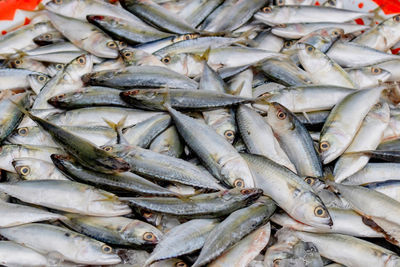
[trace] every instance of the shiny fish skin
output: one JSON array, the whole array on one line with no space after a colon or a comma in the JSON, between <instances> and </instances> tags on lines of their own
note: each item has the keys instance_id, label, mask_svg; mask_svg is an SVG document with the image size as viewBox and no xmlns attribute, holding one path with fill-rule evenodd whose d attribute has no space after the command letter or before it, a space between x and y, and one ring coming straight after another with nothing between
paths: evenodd
<instances>
[{"instance_id":1,"label":"shiny fish skin","mask_svg":"<svg viewBox=\"0 0 400 267\"><path fill-rule=\"evenodd\" d=\"M175 182L192 186L214 190L219 190L224 189L212 175L207 172L204 172L193 164L178 158L172 157L135 146L125 145L116 145L112 146L106 146L102 148L114 154L119 156L129 163L131 167L131 171L135 172L143 176L161 181Z\"/></svg>"},{"instance_id":2,"label":"shiny fish skin","mask_svg":"<svg viewBox=\"0 0 400 267\"><path fill-rule=\"evenodd\" d=\"M44 266L48 263L46 257L35 251L31 249L13 242L11 241L0 241L0 259L1 257L0 263L5 266Z\"/></svg>"},{"instance_id":3,"label":"shiny fish skin","mask_svg":"<svg viewBox=\"0 0 400 267\"><path fill-rule=\"evenodd\" d=\"M354 237L337 234L319 234L300 232L296 232L295 235L305 241L314 243L317 247L322 256L323 256L350 267L352 266L356 267L357 266L373 264L375 266L396 266L399 264L400 258L393 252L371 243ZM359 255L356 257L353 255Z\"/></svg>"},{"instance_id":4,"label":"shiny fish skin","mask_svg":"<svg viewBox=\"0 0 400 267\"><path fill-rule=\"evenodd\" d=\"M306 44L297 44L299 49L298 54L299 59L302 65L309 75L314 84L326 84L339 86L351 88L355 88L355 84L348 75L336 62L331 59L325 54L316 48L310 45Z\"/></svg>"},{"instance_id":5,"label":"shiny fish skin","mask_svg":"<svg viewBox=\"0 0 400 267\"><path fill-rule=\"evenodd\" d=\"M169 107L168 109L174 121L178 131L189 146L193 149L213 175L224 183L233 187L249 188L254 187L254 181L248 165L245 161L231 145L228 141L218 134L210 127L197 121L196 120ZM199 136L199 128L203 132Z\"/></svg>"},{"instance_id":6,"label":"shiny fish skin","mask_svg":"<svg viewBox=\"0 0 400 267\"><path fill-rule=\"evenodd\" d=\"M122 40L130 44L145 43L157 40L171 36L171 34L162 32L156 29L146 25L137 24L133 24L126 20L117 17L97 15L87 15L87 20L101 29L111 36L117 39Z\"/></svg>"},{"instance_id":7,"label":"shiny fish skin","mask_svg":"<svg viewBox=\"0 0 400 267\"><path fill-rule=\"evenodd\" d=\"M202 249L199 256L196 261L192 266L202 266L209 262L221 254L239 240L254 230L259 226L266 222L276 209L276 206L272 200L268 198L262 198L260 201L255 203L248 207L236 211L232 213L213 229L205 240L205 244Z\"/></svg>"},{"instance_id":8,"label":"shiny fish skin","mask_svg":"<svg viewBox=\"0 0 400 267\"><path fill-rule=\"evenodd\" d=\"M134 89L136 90L125 91L120 94L121 98L134 107L139 107L143 109L156 110L168 110L163 104L167 101L170 106L175 109L192 109L196 110L207 109L213 109L221 107L231 106L252 101L252 99L245 98L228 94L205 90L195 90L175 89L171 90L167 89Z\"/></svg>"},{"instance_id":9,"label":"shiny fish skin","mask_svg":"<svg viewBox=\"0 0 400 267\"><path fill-rule=\"evenodd\" d=\"M117 245L134 246L152 246L161 240L163 236L162 232L155 227L139 220L122 217L97 217L85 216L74 214L65 214L66 219L62 220L66 225L78 232L86 235L99 241ZM147 238L145 235L151 234L151 238Z\"/></svg>"},{"instance_id":10,"label":"shiny fish skin","mask_svg":"<svg viewBox=\"0 0 400 267\"><path fill-rule=\"evenodd\" d=\"M109 37L104 33L94 26L86 22L48 12L48 15L52 23L55 27L58 30L69 40L75 45L80 48L91 53L96 56L107 58L118 58L117 44ZM80 29L80 32L75 31L76 27Z\"/></svg>"},{"instance_id":11,"label":"shiny fish skin","mask_svg":"<svg viewBox=\"0 0 400 267\"><path fill-rule=\"evenodd\" d=\"M133 127L124 129L123 136L130 145L137 146L144 148L148 148L150 144L156 137L170 126L171 122L171 117L166 114L160 114L162 115L157 115L137 124Z\"/></svg>"},{"instance_id":12,"label":"shiny fish skin","mask_svg":"<svg viewBox=\"0 0 400 267\"><path fill-rule=\"evenodd\" d=\"M364 45L385 52L396 43L400 40L398 34L400 27L400 19L399 15L394 15L396 16L390 17L383 21L381 23L370 29L363 34L355 38L352 42Z\"/></svg>"},{"instance_id":13,"label":"shiny fish skin","mask_svg":"<svg viewBox=\"0 0 400 267\"><path fill-rule=\"evenodd\" d=\"M371 14L352 11L327 7L307 6L284 6L280 7L276 6L274 7L270 7L266 9L261 12L256 13L254 17L259 20L269 25L273 25L291 23L302 23L325 22L346 22L361 17L371 17Z\"/></svg>"},{"instance_id":14,"label":"shiny fish skin","mask_svg":"<svg viewBox=\"0 0 400 267\"><path fill-rule=\"evenodd\" d=\"M67 180L69 179L65 176L50 162L34 158L28 158L13 158L12 164L16 171L22 179L27 180Z\"/></svg>"},{"instance_id":15,"label":"shiny fish skin","mask_svg":"<svg viewBox=\"0 0 400 267\"><path fill-rule=\"evenodd\" d=\"M336 162L334 171L335 181L339 183L345 179L363 168L368 163L369 157L368 155L346 155L346 152L353 152L367 150L374 150L379 144L382 138L384 131L388 125L390 116L389 106L385 103L378 103L372 108L366 116L356 135L354 137L352 142L341 157Z\"/></svg>"},{"instance_id":16,"label":"shiny fish skin","mask_svg":"<svg viewBox=\"0 0 400 267\"><path fill-rule=\"evenodd\" d=\"M0 228L11 227L21 225L29 223L36 222L51 220L51 221L64 218L64 216L46 211L41 209L36 208L23 205L9 203L0 201L0 210L3 214L7 214L7 216L2 216L0 220Z\"/></svg>"},{"instance_id":17,"label":"shiny fish skin","mask_svg":"<svg viewBox=\"0 0 400 267\"><path fill-rule=\"evenodd\" d=\"M329 50L326 55L328 56L342 67L362 67L380 63L391 60L399 60L400 56L396 55L389 54L372 48L355 43L350 42L344 43L339 41L334 44Z\"/></svg>"},{"instance_id":18,"label":"shiny fish skin","mask_svg":"<svg viewBox=\"0 0 400 267\"><path fill-rule=\"evenodd\" d=\"M30 181L21 181L13 184L3 183L0 184L0 190L25 202L41 205L60 210L95 216L116 216L129 214L131 211L127 205L120 202L117 196L108 192L91 187L91 186L70 181L52 180L32 180ZM46 191L42 189L46 187ZM62 194L58 193L60 192L65 192ZM41 195L37 193L42 192Z\"/></svg>"},{"instance_id":19,"label":"shiny fish skin","mask_svg":"<svg viewBox=\"0 0 400 267\"><path fill-rule=\"evenodd\" d=\"M218 220L214 219L194 219L175 227L166 234L156 247L146 262L146 265L149 265L154 262L169 258L176 257L195 251L203 247L205 240L210 232L219 224Z\"/></svg>"},{"instance_id":20,"label":"shiny fish skin","mask_svg":"<svg viewBox=\"0 0 400 267\"><path fill-rule=\"evenodd\" d=\"M266 121L254 110L241 104L236 111L236 116L239 129L244 142L250 153L262 155L286 167L294 172L297 172L295 167L281 147L275 137L272 129Z\"/></svg>"},{"instance_id":21,"label":"shiny fish skin","mask_svg":"<svg viewBox=\"0 0 400 267\"><path fill-rule=\"evenodd\" d=\"M134 0L124 0L120 1L121 5L125 8L130 12L143 19L167 31L180 34L192 33L197 31L193 28L186 22L178 17L174 14L167 10L150 0L142 0L138 1Z\"/></svg>"},{"instance_id":22,"label":"shiny fish skin","mask_svg":"<svg viewBox=\"0 0 400 267\"><path fill-rule=\"evenodd\" d=\"M380 87L365 90L357 91L347 96L333 108L326 121L322 130L319 145L321 152L320 156L324 164L326 164L332 161L341 155L350 144L361 124L363 119L372 107L374 105L378 102L380 95L384 88ZM349 122L344 114L352 114L352 122Z\"/></svg>"},{"instance_id":23,"label":"shiny fish skin","mask_svg":"<svg viewBox=\"0 0 400 267\"><path fill-rule=\"evenodd\" d=\"M82 108L94 106L111 106L126 107L130 106L120 99L119 95L121 92L121 90L106 87L95 86L91 87L87 87L83 90L58 95L54 96L46 101L57 108L70 109Z\"/></svg>"},{"instance_id":24,"label":"shiny fish skin","mask_svg":"<svg viewBox=\"0 0 400 267\"><path fill-rule=\"evenodd\" d=\"M345 34L356 32L369 29L369 26L362 25L350 23L341 23L327 22L325 23L318 22L314 23L300 23L290 24L278 25L272 28L271 32L276 35L285 38L295 39L300 38L316 30L321 29L332 27L335 27L343 29Z\"/></svg>"},{"instance_id":25,"label":"shiny fish skin","mask_svg":"<svg viewBox=\"0 0 400 267\"><path fill-rule=\"evenodd\" d=\"M0 100L0 142L1 142L8 137L17 125L21 119L23 114L18 108L14 103L26 108L29 104L29 93L22 93L20 94L13 95L8 98Z\"/></svg>"},{"instance_id":26,"label":"shiny fish skin","mask_svg":"<svg viewBox=\"0 0 400 267\"><path fill-rule=\"evenodd\" d=\"M193 89L197 89L198 83L169 69L157 66L129 66L125 70L109 71L101 71L88 74L82 77L84 81L92 85L105 86L116 88L127 89L134 87L148 87L167 86L171 88Z\"/></svg>"},{"instance_id":27,"label":"shiny fish skin","mask_svg":"<svg viewBox=\"0 0 400 267\"><path fill-rule=\"evenodd\" d=\"M368 163L365 167L358 172L345 179L341 184L350 185L360 185L369 183L373 182L377 182L389 180L396 180L400 179L400 176L398 172L400 169L400 163Z\"/></svg>"},{"instance_id":28,"label":"shiny fish skin","mask_svg":"<svg viewBox=\"0 0 400 267\"><path fill-rule=\"evenodd\" d=\"M266 246L269 241L271 230L270 222L262 226L244 238L237 243L208 265L211 267L244 267L248 265L260 252Z\"/></svg>"},{"instance_id":29,"label":"shiny fish skin","mask_svg":"<svg viewBox=\"0 0 400 267\"><path fill-rule=\"evenodd\" d=\"M268 102L276 102L284 106L292 112L296 113L316 111L329 110L347 95L355 92L353 88L340 87L336 86L318 85L311 85L307 86L294 86L268 92L262 95L253 105L256 108L264 111L268 111L268 105L263 104L264 100Z\"/></svg>"},{"instance_id":30,"label":"shiny fish skin","mask_svg":"<svg viewBox=\"0 0 400 267\"><path fill-rule=\"evenodd\" d=\"M266 195L270 196L277 204L294 218L304 223L318 227L327 227L333 224L331 219L327 209L319 198L314 192L312 188L300 177L288 169L274 162L263 156L247 154L241 154L248 164L254 176L256 186L262 189ZM323 214L317 215L315 213L315 209L319 209L323 210ZM275 189L279 187L279 191Z\"/></svg>"},{"instance_id":31,"label":"shiny fish skin","mask_svg":"<svg viewBox=\"0 0 400 267\"><path fill-rule=\"evenodd\" d=\"M217 218L221 216L230 214L234 211L246 206L250 203L259 198L262 193L262 189L240 189L242 190L236 189L221 191L216 193L202 194L188 197L187 199L154 197L152 198L139 197L135 198L128 198L125 200L129 201L130 205L144 209L153 212L163 213L184 218Z\"/></svg>"},{"instance_id":32,"label":"shiny fish skin","mask_svg":"<svg viewBox=\"0 0 400 267\"><path fill-rule=\"evenodd\" d=\"M83 264L95 264L108 265L120 263L121 259L117 255L113 253L111 247L110 247L103 243L85 236L63 228L51 225L43 224L28 224L9 228L0 229L0 234L17 243L22 244L44 254L51 253L59 253L64 259ZM108 253L103 252L105 247L111 249Z\"/></svg>"},{"instance_id":33,"label":"shiny fish skin","mask_svg":"<svg viewBox=\"0 0 400 267\"><path fill-rule=\"evenodd\" d=\"M84 168L71 158L65 156L53 154L51 158L55 166L66 176L78 181L96 186L105 190L112 190L126 192L131 192L143 195L175 196L174 193L143 178L130 172L121 174L106 174L92 171Z\"/></svg>"},{"instance_id":34,"label":"shiny fish skin","mask_svg":"<svg viewBox=\"0 0 400 267\"><path fill-rule=\"evenodd\" d=\"M269 105L268 113L266 120L271 127L275 135L278 139L282 148L286 153L290 160L294 165L297 171L297 174L301 176L322 177L323 175L322 167L319 156L314 147L311 137L306 129L290 111L285 107L275 102L274 102Z\"/></svg>"}]
</instances>

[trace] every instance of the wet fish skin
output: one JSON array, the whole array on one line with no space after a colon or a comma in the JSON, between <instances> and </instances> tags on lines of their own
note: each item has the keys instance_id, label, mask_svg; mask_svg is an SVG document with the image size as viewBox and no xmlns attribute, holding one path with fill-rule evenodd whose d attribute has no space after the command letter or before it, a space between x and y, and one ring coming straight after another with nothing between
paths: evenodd
<instances>
[{"instance_id":1,"label":"wet fish skin","mask_svg":"<svg viewBox=\"0 0 400 267\"><path fill-rule=\"evenodd\" d=\"M384 88L380 87L368 89L357 91L347 96L332 109L322 129L319 145L321 158L324 164L326 164L332 161L341 155L350 144L361 124L363 119L372 107L374 105L378 102L380 95ZM353 114L351 123L347 122L345 114Z\"/></svg>"},{"instance_id":2,"label":"wet fish skin","mask_svg":"<svg viewBox=\"0 0 400 267\"><path fill-rule=\"evenodd\" d=\"M124 70L102 71L91 73L83 76L82 80L86 83L93 85L113 87L114 88L129 89L133 87L155 87L166 86L170 88L193 89L197 89L198 85L195 81L166 68L157 66L130 66Z\"/></svg>"},{"instance_id":3,"label":"wet fish skin","mask_svg":"<svg viewBox=\"0 0 400 267\"><path fill-rule=\"evenodd\" d=\"M120 40L122 40L130 44L134 45L138 43L145 43L157 40L171 36L172 34L159 31L153 27L139 24L134 24L127 20L118 17L99 15L89 15L85 18L91 23L98 27L114 38Z\"/></svg>"},{"instance_id":4,"label":"wet fish skin","mask_svg":"<svg viewBox=\"0 0 400 267\"><path fill-rule=\"evenodd\" d=\"M142 195L171 196L175 196L176 194L143 178L130 172L122 174L105 174L92 171L84 168L71 158L67 156L52 154L51 158L56 167L64 174L68 177L70 177L75 180L108 190L136 193Z\"/></svg>"},{"instance_id":5,"label":"wet fish skin","mask_svg":"<svg viewBox=\"0 0 400 267\"><path fill-rule=\"evenodd\" d=\"M144 20L149 22L167 31L174 33L182 34L189 33L193 33L198 32L183 20L176 17L176 15L167 10L150 0L142 0L138 1L134 0L125 0L120 2L122 6L130 12L143 19Z\"/></svg>"},{"instance_id":6,"label":"wet fish skin","mask_svg":"<svg viewBox=\"0 0 400 267\"><path fill-rule=\"evenodd\" d=\"M134 107L139 107L152 110L168 110L163 104L167 102L173 109L193 109L197 110L206 109L212 109L240 104L241 103L246 103L252 101L252 99L242 97L234 96L228 94L202 90L195 90L175 89L171 90L167 89L133 89L135 90L125 91L120 94L121 98L130 104Z\"/></svg>"},{"instance_id":7,"label":"wet fish skin","mask_svg":"<svg viewBox=\"0 0 400 267\"><path fill-rule=\"evenodd\" d=\"M135 146L125 145L114 145L112 146L103 146L103 149L107 150L129 162L131 167L131 171L143 176L160 181L175 182L192 186L214 190L219 190L224 189L212 175L207 172L204 172L193 164L178 158L172 157Z\"/></svg>"},{"instance_id":8,"label":"wet fish skin","mask_svg":"<svg viewBox=\"0 0 400 267\"><path fill-rule=\"evenodd\" d=\"M0 241L0 250L1 264L8 266L45 266L47 263L47 258L34 250L18 244L14 242L10 241Z\"/></svg>"},{"instance_id":9,"label":"wet fish skin","mask_svg":"<svg viewBox=\"0 0 400 267\"><path fill-rule=\"evenodd\" d=\"M196 153L205 165L206 168L217 178L224 183L232 187L249 188L254 187L254 180L247 164L232 145L224 138L216 133L211 127L200 122L169 107L167 108L174 121L178 131L186 142Z\"/></svg>"},{"instance_id":10,"label":"wet fish skin","mask_svg":"<svg viewBox=\"0 0 400 267\"><path fill-rule=\"evenodd\" d=\"M121 261L120 257L113 253L113 249L107 245L103 243L67 229L51 225L36 223L13 227L0 229L0 234L17 243L22 244L37 251L45 254L50 253L59 253L64 259L83 264L95 264L108 265L120 263Z\"/></svg>"},{"instance_id":11,"label":"wet fish skin","mask_svg":"<svg viewBox=\"0 0 400 267\"><path fill-rule=\"evenodd\" d=\"M327 209L319 197L314 192L310 185L297 175L288 169L276 163L265 157L259 155L245 154L243 152L242 156L246 161L248 163L254 177L256 186L260 187L266 195L270 196L277 204L294 218L297 220L309 225L326 228L332 225L332 220Z\"/></svg>"},{"instance_id":12,"label":"wet fish skin","mask_svg":"<svg viewBox=\"0 0 400 267\"><path fill-rule=\"evenodd\" d=\"M268 114L266 118L267 122L271 125L272 130L277 137L283 150L285 151L289 158L296 168L297 174L301 176L322 177L323 175L322 166L318 155L316 151L312 140L307 130L287 108L278 103L274 102L269 104Z\"/></svg>"},{"instance_id":13,"label":"wet fish skin","mask_svg":"<svg viewBox=\"0 0 400 267\"><path fill-rule=\"evenodd\" d=\"M220 222L216 219L194 219L182 224L175 227L165 234L162 240L155 248L150 256L146 261L146 265L149 265L154 262L169 258L176 257L195 251L199 249L203 246L208 235Z\"/></svg>"},{"instance_id":14,"label":"wet fish skin","mask_svg":"<svg viewBox=\"0 0 400 267\"><path fill-rule=\"evenodd\" d=\"M20 181L16 183L0 183L0 190L25 202L40 205L59 210L95 216L117 216L129 214L131 211L129 207L125 204L121 203L116 195L110 193L85 184L70 181L58 180L31 180L27 181ZM46 192L40 194L41 190ZM46 191L42 189L46 187ZM65 192L62 194L58 193L60 192Z\"/></svg>"},{"instance_id":15,"label":"wet fish skin","mask_svg":"<svg viewBox=\"0 0 400 267\"><path fill-rule=\"evenodd\" d=\"M65 215L66 219L62 222L79 233L84 234L99 241L121 246L138 247L140 248L145 247L151 247L157 244L163 237L162 232L155 227L149 224L136 219L131 219L123 217L100 217L84 216L70 213Z\"/></svg>"},{"instance_id":16,"label":"wet fish skin","mask_svg":"<svg viewBox=\"0 0 400 267\"><path fill-rule=\"evenodd\" d=\"M236 189L227 190L214 193L202 194L188 197L188 201L184 199L174 198L159 198L161 197L143 198L139 197L135 198L127 198L124 200L129 201L130 205L141 208L148 211L162 213L180 217L181 218L216 218L230 214L234 211L246 206L261 196L263 190L259 189Z\"/></svg>"},{"instance_id":17,"label":"wet fish skin","mask_svg":"<svg viewBox=\"0 0 400 267\"><path fill-rule=\"evenodd\" d=\"M262 198L260 201L255 203L250 206L233 212L211 231L207 238L198 258L192 266L202 266L209 262L217 257L242 238L267 221L274 212L276 208L276 206L270 198Z\"/></svg>"},{"instance_id":18,"label":"wet fish skin","mask_svg":"<svg viewBox=\"0 0 400 267\"><path fill-rule=\"evenodd\" d=\"M68 109L72 109L89 107L94 106L111 106L126 107L130 106L123 101L119 97L121 90L116 89L112 88L93 86L94 87L85 87L85 89L73 92L58 95L54 96L47 100L47 102L57 108Z\"/></svg>"},{"instance_id":19,"label":"wet fish skin","mask_svg":"<svg viewBox=\"0 0 400 267\"><path fill-rule=\"evenodd\" d=\"M20 177L25 180L41 180L45 179L54 180L68 180L68 178L66 177L50 162L34 158L28 158L14 158L12 162L13 167Z\"/></svg>"},{"instance_id":20,"label":"wet fish skin","mask_svg":"<svg viewBox=\"0 0 400 267\"><path fill-rule=\"evenodd\" d=\"M52 23L55 27L58 30L69 40L75 45L83 50L87 51L96 56L106 58L118 58L118 47L116 43L108 36L93 25L86 22L56 14L57 13L47 12L48 15ZM80 30L79 32L75 31L78 27Z\"/></svg>"}]
</instances>

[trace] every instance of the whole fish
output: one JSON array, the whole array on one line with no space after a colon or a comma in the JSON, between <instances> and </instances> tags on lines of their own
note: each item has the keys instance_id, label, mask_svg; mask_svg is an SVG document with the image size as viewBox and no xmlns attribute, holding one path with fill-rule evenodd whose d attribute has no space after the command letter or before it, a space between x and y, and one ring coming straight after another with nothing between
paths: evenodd
<instances>
[{"instance_id":1,"label":"whole fish","mask_svg":"<svg viewBox=\"0 0 400 267\"><path fill-rule=\"evenodd\" d=\"M0 229L1 235L6 237L8 239L33 249L44 254L57 253L64 259L83 264L93 264L110 265L119 263L121 260L119 256L113 252L112 248L106 244L69 230L64 228L46 224L27 224L25 225Z\"/></svg>"}]
</instances>

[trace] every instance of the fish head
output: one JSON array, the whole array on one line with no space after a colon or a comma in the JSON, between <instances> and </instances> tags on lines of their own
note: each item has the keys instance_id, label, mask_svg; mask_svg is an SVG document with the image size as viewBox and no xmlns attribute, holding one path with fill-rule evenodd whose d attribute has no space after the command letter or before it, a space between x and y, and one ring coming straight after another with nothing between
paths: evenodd
<instances>
[{"instance_id":1,"label":"fish head","mask_svg":"<svg viewBox=\"0 0 400 267\"><path fill-rule=\"evenodd\" d=\"M76 10L78 6L80 1L68 0L51 0L53 1L49 1L45 6L46 9L52 12L56 13L61 14L65 11L69 11Z\"/></svg>"},{"instance_id":2,"label":"fish head","mask_svg":"<svg viewBox=\"0 0 400 267\"><path fill-rule=\"evenodd\" d=\"M333 222L327 208L325 206L321 200L317 195L310 191L306 191L295 196L295 198L301 198L302 200L296 202L293 209L290 213L295 219L305 224L317 227L322 227L327 228L332 226Z\"/></svg>"},{"instance_id":3,"label":"fish head","mask_svg":"<svg viewBox=\"0 0 400 267\"><path fill-rule=\"evenodd\" d=\"M123 238L128 241L133 240L137 243L144 245L144 246L155 245L160 241L163 235L161 231L152 225L148 223L143 222L139 220L134 220L128 224L121 230Z\"/></svg>"},{"instance_id":4,"label":"fish head","mask_svg":"<svg viewBox=\"0 0 400 267\"><path fill-rule=\"evenodd\" d=\"M276 102L271 102L273 103L266 103L268 106L267 114L266 119L268 123L274 130L275 131L290 131L294 130L295 125L293 121L293 115L287 108L280 104Z\"/></svg>"},{"instance_id":5,"label":"fish head","mask_svg":"<svg viewBox=\"0 0 400 267\"><path fill-rule=\"evenodd\" d=\"M346 147L342 145L346 143L346 136L341 133L342 132L337 131L336 134L332 132L324 133L326 134L321 135L319 143L319 147L320 157L323 163L323 164L327 164L331 162L341 155Z\"/></svg>"}]
</instances>

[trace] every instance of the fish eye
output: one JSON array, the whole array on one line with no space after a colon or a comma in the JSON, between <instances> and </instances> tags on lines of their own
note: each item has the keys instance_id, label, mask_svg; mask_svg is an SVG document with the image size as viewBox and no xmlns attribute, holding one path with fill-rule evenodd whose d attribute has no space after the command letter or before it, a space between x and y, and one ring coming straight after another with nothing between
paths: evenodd
<instances>
[{"instance_id":1,"label":"fish eye","mask_svg":"<svg viewBox=\"0 0 400 267\"><path fill-rule=\"evenodd\" d=\"M77 60L80 65L84 65L86 63L86 59L85 56L82 56L77 59Z\"/></svg>"},{"instance_id":2,"label":"fish eye","mask_svg":"<svg viewBox=\"0 0 400 267\"><path fill-rule=\"evenodd\" d=\"M21 136L27 136L28 132L29 132L28 128L24 127L19 129L18 130L18 134Z\"/></svg>"},{"instance_id":3,"label":"fish eye","mask_svg":"<svg viewBox=\"0 0 400 267\"><path fill-rule=\"evenodd\" d=\"M314 186L315 181L316 180L312 177L307 177L303 180L308 184L312 186L313 184Z\"/></svg>"},{"instance_id":4,"label":"fish eye","mask_svg":"<svg viewBox=\"0 0 400 267\"><path fill-rule=\"evenodd\" d=\"M330 147L330 146L329 142L325 141L324 141L320 143L320 149L321 151L325 151L329 149Z\"/></svg>"},{"instance_id":5,"label":"fish eye","mask_svg":"<svg viewBox=\"0 0 400 267\"><path fill-rule=\"evenodd\" d=\"M261 12L268 13L272 12L272 8L270 7L265 7L261 10L263 11Z\"/></svg>"},{"instance_id":6,"label":"fish eye","mask_svg":"<svg viewBox=\"0 0 400 267\"><path fill-rule=\"evenodd\" d=\"M275 259L273 262L273 266L276 267L278 267L280 263L281 259Z\"/></svg>"},{"instance_id":7,"label":"fish eye","mask_svg":"<svg viewBox=\"0 0 400 267\"><path fill-rule=\"evenodd\" d=\"M187 40L188 40L192 39L192 35L190 34L186 34L185 36L184 34L184 39Z\"/></svg>"},{"instance_id":8,"label":"fish eye","mask_svg":"<svg viewBox=\"0 0 400 267\"><path fill-rule=\"evenodd\" d=\"M374 107L377 108L381 108L382 106L383 105L379 102L375 104Z\"/></svg>"},{"instance_id":9,"label":"fish eye","mask_svg":"<svg viewBox=\"0 0 400 267\"><path fill-rule=\"evenodd\" d=\"M397 15L393 17L393 20L396 22L400 22L400 15Z\"/></svg>"},{"instance_id":10,"label":"fish eye","mask_svg":"<svg viewBox=\"0 0 400 267\"><path fill-rule=\"evenodd\" d=\"M327 213L324 207L321 206L317 206L314 210L314 214L318 217L326 217L327 215Z\"/></svg>"},{"instance_id":11,"label":"fish eye","mask_svg":"<svg viewBox=\"0 0 400 267\"><path fill-rule=\"evenodd\" d=\"M117 46L115 42L113 41L108 41L110 42L106 42L108 43L106 44L108 48L115 49L117 48Z\"/></svg>"},{"instance_id":12,"label":"fish eye","mask_svg":"<svg viewBox=\"0 0 400 267\"><path fill-rule=\"evenodd\" d=\"M187 267L187 264L185 262L181 261L180 261L176 263L175 266L176 267Z\"/></svg>"},{"instance_id":13,"label":"fish eye","mask_svg":"<svg viewBox=\"0 0 400 267\"><path fill-rule=\"evenodd\" d=\"M372 73L375 74L380 74L382 71L383 70L377 67L372 67L371 70Z\"/></svg>"},{"instance_id":14,"label":"fish eye","mask_svg":"<svg viewBox=\"0 0 400 267\"><path fill-rule=\"evenodd\" d=\"M46 77L42 75L39 75L37 79L38 81L43 82L46 80Z\"/></svg>"},{"instance_id":15,"label":"fish eye","mask_svg":"<svg viewBox=\"0 0 400 267\"><path fill-rule=\"evenodd\" d=\"M62 0L53 0L53 3L58 4L62 4Z\"/></svg>"},{"instance_id":16,"label":"fish eye","mask_svg":"<svg viewBox=\"0 0 400 267\"><path fill-rule=\"evenodd\" d=\"M130 51L125 51L124 53L123 51L123 56L126 58L131 58L133 55L134 54Z\"/></svg>"},{"instance_id":17,"label":"fish eye","mask_svg":"<svg viewBox=\"0 0 400 267\"><path fill-rule=\"evenodd\" d=\"M306 49L308 52L313 52L315 49L313 46L308 45L307 44Z\"/></svg>"},{"instance_id":18,"label":"fish eye","mask_svg":"<svg viewBox=\"0 0 400 267\"><path fill-rule=\"evenodd\" d=\"M227 139L232 140L235 138L235 132L231 130L228 130L224 132L224 135Z\"/></svg>"},{"instance_id":19,"label":"fish eye","mask_svg":"<svg viewBox=\"0 0 400 267\"><path fill-rule=\"evenodd\" d=\"M248 194L252 193L252 190L250 189L243 189L239 192L244 195L248 195Z\"/></svg>"},{"instance_id":20,"label":"fish eye","mask_svg":"<svg viewBox=\"0 0 400 267\"><path fill-rule=\"evenodd\" d=\"M278 110L276 114L278 118L278 119L283 120L287 117L287 116L285 112L281 110Z\"/></svg>"},{"instance_id":21,"label":"fish eye","mask_svg":"<svg viewBox=\"0 0 400 267\"><path fill-rule=\"evenodd\" d=\"M23 62L23 60L19 59L16 60L12 63L17 66L21 65Z\"/></svg>"},{"instance_id":22,"label":"fish eye","mask_svg":"<svg viewBox=\"0 0 400 267\"><path fill-rule=\"evenodd\" d=\"M28 166L20 166L22 167L17 167L17 171L22 175L25 176L29 174L30 172L30 167Z\"/></svg>"},{"instance_id":23,"label":"fish eye","mask_svg":"<svg viewBox=\"0 0 400 267\"><path fill-rule=\"evenodd\" d=\"M66 95L64 94L60 94L62 95L59 95L55 98L59 99L63 99Z\"/></svg>"},{"instance_id":24,"label":"fish eye","mask_svg":"<svg viewBox=\"0 0 400 267\"><path fill-rule=\"evenodd\" d=\"M103 253L104 252L105 254L109 254L113 252L113 251L112 247L111 247L107 245L103 245L101 248Z\"/></svg>"},{"instance_id":25,"label":"fish eye","mask_svg":"<svg viewBox=\"0 0 400 267\"><path fill-rule=\"evenodd\" d=\"M283 0L277 0L277 5L280 6L284 5L285 3L285 1Z\"/></svg>"},{"instance_id":26,"label":"fish eye","mask_svg":"<svg viewBox=\"0 0 400 267\"><path fill-rule=\"evenodd\" d=\"M64 66L62 65L64 64L56 64L55 67L57 70L62 70Z\"/></svg>"},{"instance_id":27,"label":"fish eye","mask_svg":"<svg viewBox=\"0 0 400 267\"><path fill-rule=\"evenodd\" d=\"M52 37L52 35L50 34L46 34L42 37L46 40L50 40Z\"/></svg>"},{"instance_id":28,"label":"fish eye","mask_svg":"<svg viewBox=\"0 0 400 267\"><path fill-rule=\"evenodd\" d=\"M143 234L143 240L153 242L157 241L157 239L155 235L154 234L150 232L147 232Z\"/></svg>"},{"instance_id":29,"label":"fish eye","mask_svg":"<svg viewBox=\"0 0 400 267\"><path fill-rule=\"evenodd\" d=\"M288 26L285 24L277 24L279 25L275 25L275 27L280 28L285 28Z\"/></svg>"},{"instance_id":30,"label":"fish eye","mask_svg":"<svg viewBox=\"0 0 400 267\"><path fill-rule=\"evenodd\" d=\"M285 41L284 46L286 48L290 48L292 46L293 42L291 41Z\"/></svg>"},{"instance_id":31,"label":"fish eye","mask_svg":"<svg viewBox=\"0 0 400 267\"><path fill-rule=\"evenodd\" d=\"M112 151L112 147L111 146L107 146L102 149L108 152Z\"/></svg>"},{"instance_id":32,"label":"fish eye","mask_svg":"<svg viewBox=\"0 0 400 267\"><path fill-rule=\"evenodd\" d=\"M236 187L240 188L244 188L244 183L243 179L239 178L237 179L233 182L233 186Z\"/></svg>"},{"instance_id":33,"label":"fish eye","mask_svg":"<svg viewBox=\"0 0 400 267\"><path fill-rule=\"evenodd\" d=\"M171 58L168 56L167 56L163 58L162 59L161 61L166 64L170 63Z\"/></svg>"},{"instance_id":34,"label":"fish eye","mask_svg":"<svg viewBox=\"0 0 400 267\"><path fill-rule=\"evenodd\" d=\"M331 33L335 36L336 36L340 35L339 31L335 30Z\"/></svg>"}]
</instances>

